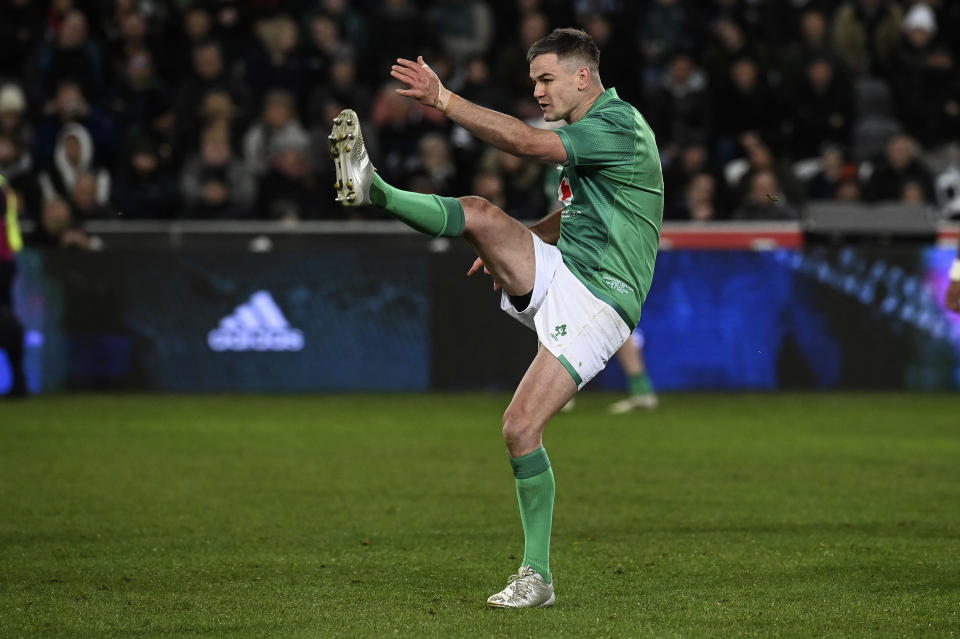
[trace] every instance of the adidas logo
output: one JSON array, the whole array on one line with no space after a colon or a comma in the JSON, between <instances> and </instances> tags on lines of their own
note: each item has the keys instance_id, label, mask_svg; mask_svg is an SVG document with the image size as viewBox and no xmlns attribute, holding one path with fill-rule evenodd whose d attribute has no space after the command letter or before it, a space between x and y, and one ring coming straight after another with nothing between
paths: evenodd
<instances>
[{"instance_id":1,"label":"adidas logo","mask_svg":"<svg viewBox=\"0 0 960 639\"><path fill-rule=\"evenodd\" d=\"M301 351L305 345L302 331L290 327L289 323L269 292L263 290L254 293L246 304L237 307L232 314L222 319L218 327L209 332L207 338L209 347L214 351Z\"/></svg>"}]
</instances>

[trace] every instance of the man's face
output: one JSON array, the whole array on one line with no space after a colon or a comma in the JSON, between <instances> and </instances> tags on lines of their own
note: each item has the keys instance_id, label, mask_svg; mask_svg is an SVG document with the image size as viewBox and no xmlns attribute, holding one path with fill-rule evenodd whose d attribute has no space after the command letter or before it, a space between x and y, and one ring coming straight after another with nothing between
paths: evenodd
<instances>
[{"instance_id":1,"label":"man's face","mask_svg":"<svg viewBox=\"0 0 960 639\"><path fill-rule=\"evenodd\" d=\"M535 57L530 64L530 77L534 83L534 97L540 105L545 120L549 122L563 120L567 120L573 110L580 106L583 93L579 90L580 74L576 60L560 61L557 55L552 52Z\"/></svg>"}]
</instances>

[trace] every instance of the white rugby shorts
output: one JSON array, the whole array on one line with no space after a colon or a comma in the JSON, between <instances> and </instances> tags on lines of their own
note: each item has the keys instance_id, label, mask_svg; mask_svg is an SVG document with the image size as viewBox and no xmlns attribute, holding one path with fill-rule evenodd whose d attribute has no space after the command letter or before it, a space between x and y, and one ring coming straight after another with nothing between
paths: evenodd
<instances>
[{"instance_id":1,"label":"white rugby shorts","mask_svg":"<svg viewBox=\"0 0 960 639\"><path fill-rule=\"evenodd\" d=\"M501 309L537 333L539 341L563 364L580 389L605 367L607 362L631 335L632 330L613 308L592 294L563 262L560 251L531 232L534 244L536 266L535 283L529 305L521 313L516 310L509 295L504 292L501 298Z\"/></svg>"}]
</instances>

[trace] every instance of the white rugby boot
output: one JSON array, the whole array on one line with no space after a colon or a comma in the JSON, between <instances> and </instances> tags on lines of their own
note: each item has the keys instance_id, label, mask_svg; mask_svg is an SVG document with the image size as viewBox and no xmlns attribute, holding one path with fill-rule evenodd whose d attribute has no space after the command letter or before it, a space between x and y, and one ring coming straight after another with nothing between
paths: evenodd
<instances>
[{"instance_id":1,"label":"white rugby boot","mask_svg":"<svg viewBox=\"0 0 960 639\"><path fill-rule=\"evenodd\" d=\"M331 133L328 137L330 153L335 165L336 175L335 188L337 192L336 201L348 207L363 207L371 204L370 190L375 170L368 156L364 143L357 115L352 109L345 109L334 119Z\"/></svg>"},{"instance_id":2,"label":"white rugby boot","mask_svg":"<svg viewBox=\"0 0 960 639\"><path fill-rule=\"evenodd\" d=\"M659 404L658 396L654 393L646 393L639 395L631 395L610 405L609 412L614 415L623 414L637 410L653 410L657 408Z\"/></svg>"},{"instance_id":3,"label":"white rugby boot","mask_svg":"<svg viewBox=\"0 0 960 639\"><path fill-rule=\"evenodd\" d=\"M487 601L487 606L495 608L516 608L547 607L553 605L556 599L553 584L547 584L543 577L528 566L520 566L517 575L511 576L508 585L500 592L491 596Z\"/></svg>"}]
</instances>

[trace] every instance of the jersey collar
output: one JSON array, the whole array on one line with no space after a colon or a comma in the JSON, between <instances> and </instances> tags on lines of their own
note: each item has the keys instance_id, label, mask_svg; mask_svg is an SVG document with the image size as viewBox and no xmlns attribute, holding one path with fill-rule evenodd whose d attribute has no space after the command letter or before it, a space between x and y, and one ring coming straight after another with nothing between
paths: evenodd
<instances>
[{"instance_id":1,"label":"jersey collar","mask_svg":"<svg viewBox=\"0 0 960 639\"><path fill-rule=\"evenodd\" d=\"M595 101L588 111L586 115L601 107L611 100L616 99L620 99L615 88L611 87L603 92Z\"/></svg>"}]
</instances>

